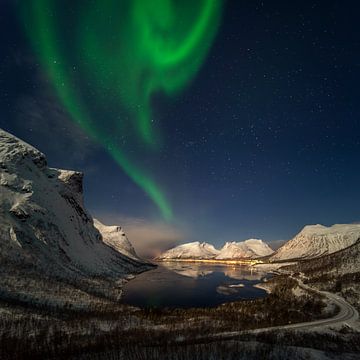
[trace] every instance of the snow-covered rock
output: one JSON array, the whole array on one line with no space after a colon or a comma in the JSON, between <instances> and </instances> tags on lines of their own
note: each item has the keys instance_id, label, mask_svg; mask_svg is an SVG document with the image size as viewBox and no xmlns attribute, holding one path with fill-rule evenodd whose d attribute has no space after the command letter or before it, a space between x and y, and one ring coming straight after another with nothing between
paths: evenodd
<instances>
[{"instance_id":1,"label":"snow-covered rock","mask_svg":"<svg viewBox=\"0 0 360 360\"><path fill-rule=\"evenodd\" d=\"M116 251L136 260L140 260L133 246L127 237L125 233L121 227L116 225L110 226L105 225L98 220L94 218L94 225L99 231L101 235L104 242L108 245L115 249Z\"/></svg>"},{"instance_id":2,"label":"snow-covered rock","mask_svg":"<svg viewBox=\"0 0 360 360\"><path fill-rule=\"evenodd\" d=\"M332 253L348 247L355 243L360 237L360 224L338 224L328 227L318 224L305 226L299 234L279 248L271 258L272 261L306 258L313 258Z\"/></svg>"},{"instance_id":3,"label":"snow-covered rock","mask_svg":"<svg viewBox=\"0 0 360 360\"><path fill-rule=\"evenodd\" d=\"M259 239L250 239L240 242L227 242L220 251L216 258L220 260L233 259L242 259L249 258L253 259L270 255L274 252L266 243Z\"/></svg>"},{"instance_id":4,"label":"snow-covered rock","mask_svg":"<svg viewBox=\"0 0 360 360\"><path fill-rule=\"evenodd\" d=\"M83 206L82 180L83 176L80 172L48 168L45 156L33 147L4 131L0 129L0 266L2 274L15 268L21 271L33 272L64 279L84 278L93 276L124 277L128 274L142 271L148 267L134 256L126 256L115 248L104 243L99 232L94 226L92 218ZM129 255L133 251L128 247Z\"/></svg>"},{"instance_id":5,"label":"snow-covered rock","mask_svg":"<svg viewBox=\"0 0 360 360\"><path fill-rule=\"evenodd\" d=\"M201 242L194 242L190 243L183 244L169 250L168 250L157 257L158 260L173 259L211 259L215 258L219 251L212 245L205 242L199 243Z\"/></svg>"}]
</instances>

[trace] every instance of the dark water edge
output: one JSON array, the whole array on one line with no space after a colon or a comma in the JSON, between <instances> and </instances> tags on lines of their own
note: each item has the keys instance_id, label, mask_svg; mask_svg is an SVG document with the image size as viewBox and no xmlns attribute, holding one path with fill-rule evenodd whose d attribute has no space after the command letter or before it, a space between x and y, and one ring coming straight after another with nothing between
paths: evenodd
<instances>
[{"instance_id":1,"label":"dark water edge","mask_svg":"<svg viewBox=\"0 0 360 360\"><path fill-rule=\"evenodd\" d=\"M123 289L123 303L144 308L181 308L204 307L213 307L228 302L261 298L267 296L267 292L253 286L269 279L272 275L264 272L260 272L250 267L241 265L209 265L190 263L163 262L158 264L157 268L140 274L126 284Z\"/></svg>"}]
</instances>

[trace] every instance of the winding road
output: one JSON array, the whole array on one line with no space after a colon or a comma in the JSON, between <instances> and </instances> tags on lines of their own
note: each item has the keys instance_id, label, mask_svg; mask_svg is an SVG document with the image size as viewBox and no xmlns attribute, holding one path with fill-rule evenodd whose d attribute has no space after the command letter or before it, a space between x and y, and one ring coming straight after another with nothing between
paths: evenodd
<instances>
[{"instance_id":1,"label":"winding road","mask_svg":"<svg viewBox=\"0 0 360 360\"><path fill-rule=\"evenodd\" d=\"M272 327L260 328L252 330L237 331L231 332L224 332L210 335L212 339L230 340L245 333L259 333L268 331L279 330L309 330L322 327L331 327L347 325L358 320L359 319L359 315L358 311L341 297L335 294L328 292L314 289L306 285L299 279L289 275L292 279L296 280L301 288L315 292L326 297L331 303L336 305L339 309L338 313L332 317L308 322L297 323Z\"/></svg>"},{"instance_id":2,"label":"winding road","mask_svg":"<svg viewBox=\"0 0 360 360\"><path fill-rule=\"evenodd\" d=\"M322 326L333 326L344 325L348 323L353 322L359 319L358 311L341 297L335 294L329 292L316 290L306 285L298 279L291 277L296 280L297 280L300 287L306 290L316 291L315 292L326 297L330 302L334 304L339 308L339 312L331 318L322 319L309 322L293 324L286 325L277 327L277 328L288 329L301 329L303 330L310 329Z\"/></svg>"},{"instance_id":3,"label":"winding road","mask_svg":"<svg viewBox=\"0 0 360 360\"><path fill-rule=\"evenodd\" d=\"M310 287L306 285L298 279L291 276L290 277L297 281L300 287L306 290L314 291L315 292L326 297L331 303L335 305L339 308L339 312L337 314L330 318L321 319L308 322L290 324L273 327L263 328L253 330L250 332L257 332L268 331L276 329L293 329L306 330L320 327L329 326L335 326L344 325L353 322L357 321L359 317L358 311L341 297L335 294L329 292L317 290Z\"/></svg>"}]
</instances>

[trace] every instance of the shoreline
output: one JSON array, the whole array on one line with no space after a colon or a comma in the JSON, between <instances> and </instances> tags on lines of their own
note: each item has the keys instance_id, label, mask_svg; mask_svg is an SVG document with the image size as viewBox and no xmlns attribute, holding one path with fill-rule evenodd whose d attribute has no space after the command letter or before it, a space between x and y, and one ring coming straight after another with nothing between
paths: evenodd
<instances>
[{"instance_id":1,"label":"shoreline","mask_svg":"<svg viewBox=\"0 0 360 360\"><path fill-rule=\"evenodd\" d=\"M259 264L265 264L260 260L251 259L235 260L225 260L205 259L157 259L153 260L155 263L174 262L195 263L213 264L232 265L248 265L253 266Z\"/></svg>"},{"instance_id":2,"label":"shoreline","mask_svg":"<svg viewBox=\"0 0 360 360\"><path fill-rule=\"evenodd\" d=\"M270 287L269 286L268 287L266 282L261 282L257 284L254 284L253 287L256 288L263 290L267 293L267 295L271 294L271 292L272 292Z\"/></svg>"}]
</instances>

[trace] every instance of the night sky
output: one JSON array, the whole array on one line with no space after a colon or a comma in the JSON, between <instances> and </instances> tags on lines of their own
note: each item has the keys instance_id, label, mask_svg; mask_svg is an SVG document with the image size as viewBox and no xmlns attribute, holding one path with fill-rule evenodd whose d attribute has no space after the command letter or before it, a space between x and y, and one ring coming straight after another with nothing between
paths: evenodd
<instances>
[{"instance_id":1,"label":"night sky","mask_svg":"<svg viewBox=\"0 0 360 360\"><path fill-rule=\"evenodd\" d=\"M85 204L92 214L106 223L119 222L124 224L139 223L176 233L176 241L206 241L219 246L225 242L255 237L270 241L289 239L305 225L320 223L326 225L359 221L360 175L360 105L358 88L360 81L360 44L358 18L360 7L359 1L281 1L231 0L224 2L223 10L215 9L208 27L187 60L165 73L157 67L138 74L141 80L163 89L152 93L148 103L144 94L137 95L142 103L138 105L131 94L139 94L130 81L136 81L123 69L128 66L126 50L131 48L131 28L124 25L121 13L108 16L109 9L102 9L103 1L62 1L62 10L54 13L43 12L63 30L62 36L51 40L63 53L63 59L47 59L37 53L32 23L31 12L24 13L21 1L1 0L0 25L1 50L0 65L0 127L29 142L46 154L50 166L83 171L85 175ZM72 69L71 86L82 93L83 106L96 126L96 137L77 124L64 98L74 99L70 93L59 94L45 64L66 61ZM109 40L108 53L97 58L86 52L93 44L96 35L90 34L94 29ZM182 31L197 20L195 5L194 11L178 11L177 30ZM139 182L135 181L132 169L126 170L114 153L114 148L125 153L130 162L142 171ZM144 181L149 177L166 201L162 210L145 188ZM80 54L81 47L75 47L80 20L85 54ZM138 52L142 63L134 61L134 66L147 66L145 54ZM145 131L143 127L142 116L149 118L151 129ZM95 7L97 16L85 16L90 6ZM186 81L179 76L186 72L192 75ZM123 103L119 103L116 93L121 93ZM130 110L141 107L145 113ZM54 1L35 1L41 5ZM88 20L95 28L84 26ZM174 90L170 81L180 86ZM118 73L120 80L114 85ZM113 38L114 29L119 31Z\"/></svg>"}]
</instances>

